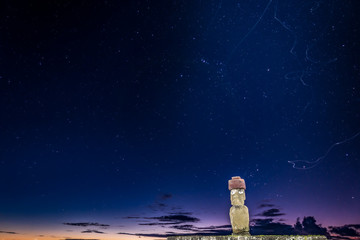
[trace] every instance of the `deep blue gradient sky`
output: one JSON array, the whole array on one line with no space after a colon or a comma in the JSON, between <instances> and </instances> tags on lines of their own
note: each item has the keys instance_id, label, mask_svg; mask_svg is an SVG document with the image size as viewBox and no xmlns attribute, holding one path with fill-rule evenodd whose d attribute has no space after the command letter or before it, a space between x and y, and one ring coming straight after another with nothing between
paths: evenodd
<instances>
[{"instance_id":1,"label":"deep blue gradient sky","mask_svg":"<svg viewBox=\"0 0 360 240\"><path fill-rule=\"evenodd\" d=\"M4 1L0 7L0 187L0 235L15 232L25 238L30 233L23 229L32 228L45 237L52 235L59 239L101 226L89 224L76 229L70 223L95 223L104 224L100 240L121 232L126 236L139 233L158 234L185 233L198 227L229 225L228 212L230 202L227 180L234 176L241 176L247 183L247 201L254 229L262 218L271 218L272 222L294 225L297 217L312 216L325 227L360 223L360 40L359 2L353 1L228 0L186 1L53 1ZM84 233L86 238L98 238L99 232ZM193 228L178 227L190 223ZM155 221L170 222L167 226Z\"/></svg>"}]
</instances>

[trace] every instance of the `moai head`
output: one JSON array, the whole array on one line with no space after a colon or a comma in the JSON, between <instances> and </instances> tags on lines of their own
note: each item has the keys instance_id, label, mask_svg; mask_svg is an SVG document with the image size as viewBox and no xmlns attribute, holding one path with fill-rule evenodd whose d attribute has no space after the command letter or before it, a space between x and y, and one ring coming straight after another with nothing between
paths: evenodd
<instances>
[{"instance_id":1,"label":"moai head","mask_svg":"<svg viewBox=\"0 0 360 240\"><path fill-rule=\"evenodd\" d=\"M231 205L237 206L244 205L245 199L246 201L245 190L243 189L232 189L231 192Z\"/></svg>"},{"instance_id":2,"label":"moai head","mask_svg":"<svg viewBox=\"0 0 360 240\"><path fill-rule=\"evenodd\" d=\"M232 177L232 179L228 181L229 188L231 195L231 204L234 206L239 206L244 205L244 202L246 198L245 195L245 191L246 187L244 179L239 178L241 177L235 176L237 177Z\"/></svg>"}]
</instances>

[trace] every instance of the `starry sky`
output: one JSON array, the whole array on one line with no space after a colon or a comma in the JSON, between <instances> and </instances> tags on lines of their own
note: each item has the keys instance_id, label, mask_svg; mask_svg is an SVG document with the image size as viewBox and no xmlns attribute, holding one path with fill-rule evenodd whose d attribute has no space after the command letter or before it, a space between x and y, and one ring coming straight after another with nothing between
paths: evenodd
<instances>
[{"instance_id":1,"label":"starry sky","mask_svg":"<svg viewBox=\"0 0 360 240\"><path fill-rule=\"evenodd\" d=\"M141 237L152 240L180 234L231 234L229 215L230 197L227 182L232 176L240 176L246 180L246 204L249 208L252 234L323 234L344 239L360 239L360 17L360 3L356 0L256 0L170 0L74 1L66 0L32 1L4 0L0 5L0 240L62 240L66 239L131 240Z\"/></svg>"}]
</instances>

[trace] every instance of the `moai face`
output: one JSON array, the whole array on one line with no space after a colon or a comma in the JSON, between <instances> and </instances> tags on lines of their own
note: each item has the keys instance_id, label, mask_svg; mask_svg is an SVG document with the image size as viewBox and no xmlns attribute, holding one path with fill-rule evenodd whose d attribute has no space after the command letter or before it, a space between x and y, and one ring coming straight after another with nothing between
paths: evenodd
<instances>
[{"instance_id":1,"label":"moai face","mask_svg":"<svg viewBox=\"0 0 360 240\"><path fill-rule=\"evenodd\" d=\"M233 189L230 191L231 197L231 205L235 206L239 206L244 205L244 201L246 200L245 194L245 190L243 189Z\"/></svg>"}]
</instances>

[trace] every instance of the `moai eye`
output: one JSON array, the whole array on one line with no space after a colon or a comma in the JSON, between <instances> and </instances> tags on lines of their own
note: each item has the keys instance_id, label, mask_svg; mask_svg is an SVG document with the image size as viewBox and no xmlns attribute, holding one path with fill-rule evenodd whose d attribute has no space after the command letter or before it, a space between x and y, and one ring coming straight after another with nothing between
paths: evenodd
<instances>
[{"instance_id":1,"label":"moai eye","mask_svg":"<svg viewBox=\"0 0 360 240\"><path fill-rule=\"evenodd\" d=\"M232 195L235 194L236 190L231 190L231 193Z\"/></svg>"},{"instance_id":2,"label":"moai eye","mask_svg":"<svg viewBox=\"0 0 360 240\"><path fill-rule=\"evenodd\" d=\"M244 190L239 190L239 194L243 194L244 192Z\"/></svg>"}]
</instances>

